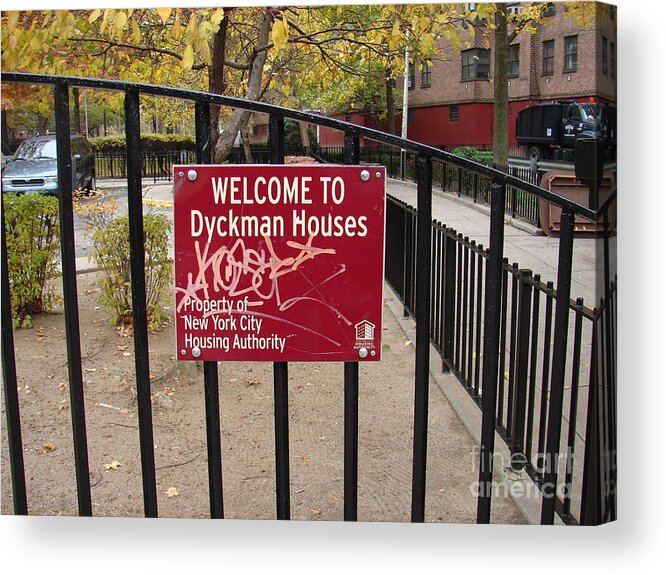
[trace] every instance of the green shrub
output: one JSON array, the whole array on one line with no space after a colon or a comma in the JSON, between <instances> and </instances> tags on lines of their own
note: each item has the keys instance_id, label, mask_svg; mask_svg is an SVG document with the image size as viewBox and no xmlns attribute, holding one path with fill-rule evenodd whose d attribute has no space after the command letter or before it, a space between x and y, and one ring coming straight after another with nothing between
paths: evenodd
<instances>
[{"instance_id":1,"label":"green shrub","mask_svg":"<svg viewBox=\"0 0 666 575\"><path fill-rule=\"evenodd\" d=\"M50 280L58 276L58 268L60 248L60 235L58 209L58 202L56 198L33 194L22 195L4 194L3 201L8 259L6 263L8 267L13 321L15 327L30 327L32 315L49 311L58 300L55 293L55 287Z\"/></svg>"},{"instance_id":2,"label":"green shrub","mask_svg":"<svg viewBox=\"0 0 666 575\"><path fill-rule=\"evenodd\" d=\"M101 225L93 228L93 257L103 274L100 284L101 293L100 302L111 314L110 320L113 325L132 324L132 304L129 237L129 221L126 215L111 220L107 225ZM147 318L149 330L160 330L166 319L161 306L172 280L172 264L168 257L168 240L172 225L164 214L145 214L144 219L144 237Z\"/></svg>"},{"instance_id":3,"label":"green shrub","mask_svg":"<svg viewBox=\"0 0 666 575\"><path fill-rule=\"evenodd\" d=\"M159 152L189 150L195 150L195 139L191 136L155 134L141 134L141 141L143 152ZM92 147L95 152L103 153L116 151L119 152L126 150L126 142L124 136L102 136L104 137L92 138L89 140Z\"/></svg>"},{"instance_id":4,"label":"green shrub","mask_svg":"<svg viewBox=\"0 0 666 575\"><path fill-rule=\"evenodd\" d=\"M480 150L475 148L471 146L462 146L451 150L452 153L480 163L491 164L493 155L492 150Z\"/></svg>"}]
</instances>

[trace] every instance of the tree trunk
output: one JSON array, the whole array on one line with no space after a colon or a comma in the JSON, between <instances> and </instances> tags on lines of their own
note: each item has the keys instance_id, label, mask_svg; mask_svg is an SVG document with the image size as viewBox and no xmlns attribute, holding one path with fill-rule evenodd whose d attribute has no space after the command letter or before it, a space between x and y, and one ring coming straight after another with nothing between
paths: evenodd
<instances>
[{"instance_id":1,"label":"tree trunk","mask_svg":"<svg viewBox=\"0 0 666 575\"><path fill-rule=\"evenodd\" d=\"M395 134L395 102L393 80L390 74L390 70L387 70L385 85L386 87L386 93L387 127L386 131L390 134Z\"/></svg>"},{"instance_id":2,"label":"tree trunk","mask_svg":"<svg viewBox=\"0 0 666 575\"><path fill-rule=\"evenodd\" d=\"M497 166L508 166L508 39L506 5L497 3L497 11L495 17L496 28L494 32L494 105L493 128L493 161Z\"/></svg>"},{"instance_id":3,"label":"tree trunk","mask_svg":"<svg viewBox=\"0 0 666 575\"><path fill-rule=\"evenodd\" d=\"M223 162L231 151L239 130L246 125L251 115L250 111L236 109L225 125L214 149L214 162L219 163ZM247 92L244 99L257 101L261 92L263 68L267 57L267 49L262 49L254 55L251 65ZM263 16L259 34L256 45L260 47L268 44L272 20L271 12L267 9L263 11Z\"/></svg>"},{"instance_id":4,"label":"tree trunk","mask_svg":"<svg viewBox=\"0 0 666 575\"><path fill-rule=\"evenodd\" d=\"M220 27L213 38L212 55L212 62L209 68L209 92L217 94L224 94L225 88L225 74L224 65L226 54L226 45L229 15L231 10L224 8L224 18L220 23ZM220 107L215 105L210 105L210 111L211 133L211 150L215 148L219 135L219 125Z\"/></svg>"},{"instance_id":5,"label":"tree trunk","mask_svg":"<svg viewBox=\"0 0 666 575\"><path fill-rule=\"evenodd\" d=\"M308 154L310 150L310 144L308 130L307 123L303 122L298 122L299 129L302 147L305 154Z\"/></svg>"},{"instance_id":6,"label":"tree trunk","mask_svg":"<svg viewBox=\"0 0 666 575\"><path fill-rule=\"evenodd\" d=\"M247 125L240 130L241 136L241 140L244 152L245 158L246 163L251 164L253 163L252 151L251 150L250 140L247 128Z\"/></svg>"}]
</instances>

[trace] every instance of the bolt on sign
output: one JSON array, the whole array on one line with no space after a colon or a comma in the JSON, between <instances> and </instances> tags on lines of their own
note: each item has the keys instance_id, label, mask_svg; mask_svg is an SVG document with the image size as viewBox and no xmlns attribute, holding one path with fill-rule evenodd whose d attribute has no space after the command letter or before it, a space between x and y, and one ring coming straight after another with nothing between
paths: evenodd
<instances>
[{"instance_id":1,"label":"bolt on sign","mask_svg":"<svg viewBox=\"0 0 666 575\"><path fill-rule=\"evenodd\" d=\"M384 253L385 198L385 171L383 167L296 165L201 165L174 167L175 302L177 356L181 360L278 361L363 361L380 360Z\"/></svg>"}]
</instances>

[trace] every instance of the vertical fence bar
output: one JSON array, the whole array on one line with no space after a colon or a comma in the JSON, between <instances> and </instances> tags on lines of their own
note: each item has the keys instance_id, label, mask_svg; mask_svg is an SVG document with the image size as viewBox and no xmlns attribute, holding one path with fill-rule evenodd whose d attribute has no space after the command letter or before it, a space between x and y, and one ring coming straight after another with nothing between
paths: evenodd
<instances>
[{"instance_id":1,"label":"vertical fence bar","mask_svg":"<svg viewBox=\"0 0 666 575\"><path fill-rule=\"evenodd\" d=\"M413 462L412 495L412 507L411 518L412 522L424 522L425 503L429 378L429 360L430 346L428 325L430 302L429 294L430 282L432 199L432 159L420 154L417 160L417 203L418 209L417 240L416 291L416 346Z\"/></svg>"},{"instance_id":2,"label":"vertical fence bar","mask_svg":"<svg viewBox=\"0 0 666 575\"><path fill-rule=\"evenodd\" d=\"M608 435L607 457L609 480L609 511L611 521L616 519L616 483L617 479L616 460L617 439L616 422L616 384L615 357L616 353L614 340L615 324L615 315L613 307L616 299L613 294L610 276L610 239L611 231L608 209L603 213L604 287L606 306L602 313L606 313L605 324L605 333L606 345L604 357L604 365L608 373L607 383L608 389L607 399Z\"/></svg>"},{"instance_id":3,"label":"vertical fence bar","mask_svg":"<svg viewBox=\"0 0 666 575\"><path fill-rule=\"evenodd\" d=\"M204 371L204 386L208 465L210 510L211 518L224 518L223 495L223 488L220 417L219 380L218 363L214 361L203 361ZM201 164L210 164L212 155L210 121L210 105L202 102L195 102L195 111L196 163Z\"/></svg>"},{"instance_id":4,"label":"vertical fence bar","mask_svg":"<svg viewBox=\"0 0 666 575\"><path fill-rule=\"evenodd\" d=\"M453 363L454 336L455 322L455 280L456 258L456 248L455 241L452 230L446 229L444 243L444 264L445 268L444 275L444 298L443 311L444 315L443 324L443 367L445 372L449 372Z\"/></svg>"},{"instance_id":5,"label":"vertical fence bar","mask_svg":"<svg viewBox=\"0 0 666 575\"><path fill-rule=\"evenodd\" d=\"M502 262L504 235L505 186L496 182L491 183L491 204L489 257L486 270L484 346L482 396L482 414L479 477L479 492L477 500L477 523L490 523L493 456L494 452L498 371L498 364L500 329L500 319L502 295Z\"/></svg>"},{"instance_id":6,"label":"vertical fence bar","mask_svg":"<svg viewBox=\"0 0 666 575\"><path fill-rule=\"evenodd\" d=\"M459 319L461 332L459 371L463 385L469 386L468 377L466 371L467 355L467 346L468 332L467 328L468 306L468 297L470 280L469 275L469 262L470 256L469 237L465 236L461 244L463 252L461 280L462 301L461 306L462 315Z\"/></svg>"},{"instance_id":7,"label":"vertical fence bar","mask_svg":"<svg viewBox=\"0 0 666 575\"><path fill-rule=\"evenodd\" d=\"M545 448L547 421L548 389L548 381L550 376L551 354L552 322L553 296L553 282L547 282L546 297L545 324L544 335L544 342L542 347L544 354L543 359L541 383L541 397L539 419L539 430L537 448L537 454L540 460L539 470L540 480L543 481L543 470L544 472L543 457Z\"/></svg>"},{"instance_id":8,"label":"vertical fence bar","mask_svg":"<svg viewBox=\"0 0 666 575\"><path fill-rule=\"evenodd\" d=\"M131 275L133 310L133 322L138 414L144 497L144 509L146 517L157 517L158 512L155 469L154 448L148 346L145 271L144 236L143 222L141 154L139 93L135 91L127 91L125 97L128 202L130 240Z\"/></svg>"},{"instance_id":9,"label":"vertical fence bar","mask_svg":"<svg viewBox=\"0 0 666 575\"><path fill-rule=\"evenodd\" d=\"M2 322L1 326L2 342L1 350L2 354L3 386L6 408L7 430L14 513L18 515L27 515L28 511L26 488L19 400L18 396L16 362L14 345L9 276L4 209L4 202L0 207L0 220L3 231L0 235L1 247L1 277L2 285L1 310Z\"/></svg>"},{"instance_id":10,"label":"vertical fence bar","mask_svg":"<svg viewBox=\"0 0 666 575\"><path fill-rule=\"evenodd\" d=\"M358 467L358 404L359 382L359 362L346 362L344 366L344 521L357 521ZM360 145L358 136L346 131L344 141L344 163L350 165L360 163Z\"/></svg>"},{"instance_id":11,"label":"vertical fence bar","mask_svg":"<svg viewBox=\"0 0 666 575\"><path fill-rule=\"evenodd\" d=\"M289 429L288 406L288 364L284 362L275 362L273 367L274 373L274 395L276 478L276 497L277 519L282 520L290 520L290 482L289 459ZM284 146L284 118L276 115L271 115L269 119L269 137L270 143L269 158L271 164L283 164L285 155Z\"/></svg>"},{"instance_id":12,"label":"vertical fence bar","mask_svg":"<svg viewBox=\"0 0 666 575\"><path fill-rule=\"evenodd\" d=\"M480 361L482 353L481 343L482 331L482 315L483 293L483 270L484 258L482 255L484 251L483 245L480 243L478 247L479 251L477 261L478 268L477 277L477 294L476 327L475 356L474 396L478 401L480 385Z\"/></svg>"},{"instance_id":13,"label":"vertical fence bar","mask_svg":"<svg viewBox=\"0 0 666 575\"><path fill-rule=\"evenodd\" d=\"M527 394L527 384L529 368L530 321L531 311L532 287L529 281L531 274L531 270L521 270L519 274L520 291L519 295L516 346L516 362L511 368L517 373L514 382L513 404L511 425L512 449L512 455L518 454L524 457L525 453L525 429ZM512 457L512 465L514 469L523 468L525 463L522 457Z\"/></svg>"},{"instance_id":14,"label":"vertical fence bar","mask_svg":"<svg viewBox=\"0 0 666 575\"><path fill-rule=\"evenodd\" d=\"M567 440L567 450L565 483L566 487L563 500L563 511L564 515L569 515L571 508L571 496L576 433L576 419L578 408L579 374L581 353L582 311L584 299L578 298L576 302L577 309L575 319L572 370L571 396L569 410L569 426Z\"/></svg>"},{"instance_id":15,"label":"vertical fence bar","mask_svg":"<svg viewBox=\"0 0 666 575\"><path fill-rule=\"evenodd\" d=\"M274 387L275 421L276 469L276 504L278 520L290 520L289 442L288 407L288 362L274 362Z\"/></svg>"},{"instance_id":16,"label":"vertical fence bar","mask_svg":"<svg viewBox=\"0 0 666 575\"><path fill-rule=\"evenodd\" d=\"M600 482L601 468L601 462L599 446L598 393L598 378L597 374L598 354L598 313L595 308L594 320L592 324L592 338L589 385L583 469L581 506L581 525L598 525L601 521L601 501L602 495Z\"/></svg>"},{"instance_id":17,"label":"vertical fence bar","mask_svg":"<svg viewBox=\"0 0 666 575\"><path fill-rule=\"evenodd\" d=\"M557 283L557 295L555 316L554 337L553 366L551 379L545 459L546 468L544 474L544 497L542 505L541 524L553 524L555 511L559 447L562 421L562 409L567 349L570 295L574 232L574 213L564 208L561 218L560 238Z\"/></svg>"},{"instance_id":18,"label":"vertical fence bar","mask_svg":"<svg viewBox=\"0 0 666 575\"><path fill-rule=\"evenodd\" d=\"M532 460L533 430L534 432L534 411L536 392L536 381L537 359L540 317L539 319L540 301L540 290L536 286L533 291L532 316L532 328L530 356L529 390L527 404L527 435L525 445L525 452L528 462ZM540 274L535 274L534 279L535 283L538 285L540 281Z\"/></svg>"},{"instance_id":19,"label":"vertical fence bar","mask_svg":"<svg viewBox=\"0 0 666 575\"><path fill-rule=\"evenodd\" d=\"M79 512L82 516L92 516L92 509L85 412L80 335L76 273L73 203L72 159L69 122L69 92L66 84L57 84L54 88L54 100L56 127L56 140L58 161L59 203L64 313L67 351L76 476Z\"/></svg>"}]
</instances>

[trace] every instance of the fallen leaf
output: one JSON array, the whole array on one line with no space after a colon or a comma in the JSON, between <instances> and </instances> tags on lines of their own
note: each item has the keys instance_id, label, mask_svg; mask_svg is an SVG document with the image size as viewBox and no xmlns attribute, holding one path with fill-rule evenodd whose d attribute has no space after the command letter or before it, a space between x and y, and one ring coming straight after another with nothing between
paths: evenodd
<instances>
[{"instance_id":1,"label":"fallen leaf","mask_svg":"<svg viewBox=\"0 0 666 575\"><path fill-rule=\"evenodd\" d=\"M299 458L304 462L308 460L308 457L306 453L303 452L299 454Z\"/></svg>"},{"instance_id":2,"label":"fallen leaf","mask_svg":"<svg viewBox=\"0 0 666 575\"><path fill-rule=\"evenodd\" d=\"M40 451L43 453L55 451L56 447L53 443L49 442L41 445Z\"/></svg>"},{"instance_id":3,"label":"fallen leaf","mask_svg":"<svg viewBox=\"0 0 666 575\"><path fill-rule=\"evenodd\" d=\"M408 346L412 344L412 341L411 340L408 340L405 342L405 346Z\"/></svg>"},{"instance_id":4,"label":"fallen leaf","mask_svg":"<svg viewBox=\"0 0 666 575\"><path fill-rule=\"evenodd\" d=\"M123 354L121 355L125 356L129 356L132 354L129 352L123 352Z\"/></svg>"},{"instance_id":5,"label":"fallen leaf","mask_svg":"<svg viewBox=\"0 0 666 575\"><path fill-rule=\"evenodd\" d=\"M84 368L84 371L87 372L95 372L98 370L95 368Z\"/></svg>"},{"instance_id":6,"label":"fallen leaf","mask_svg":"<svg viewBox=\"0 0 666 575\"><path fill-rule=\"evenodd\" d=\"M64 404L62 404L57 407L58 412L59 411L62 411L68 409L68 405Z\"/></svg>"},{"instance_id":7,"label":"fallen leaf","mask_svg":"<svg viewBox=\"0 0 666 575\"><path fill-rule=\"evenodd\" d=\"M313 516L318 517L322 516L321 515L321 511L318 509L310 509L310 513L311 512Z\"/></svg>"},{"instance_id":8,"label":"fallen leaf","mask_svg":"<svg viewBox=\"0 0 666 575\"><path fill-rule=\"evenodd\" d=\"M245 383L246 387L257 385L259 385L261 382L257 380L246 380Z\"/></svg>"},{"instance_id":9,"label":"fallen leaf","mask_svg":"<svg viewBox=\"0 0 666 575\"><path fill-rule=\"evenodd\" d=\"M117 345L117 349L120 351L125 351L127 349L127 345Z\"/></svg>"},{"instance_id":10,"label":"fallen leaf","mask_svg":"<svg viewBox=\"0 0 666 575\"><path fill-rule=\"evenodd\" d=\"M175 487L171 487L167 489L165 493L168 498L169 498L180 495Z\"/></svg>"},{"instance_id":11,"label":"fallen leaf","mask_svg":"<svg viewBox=\"0 0 666 575\"><path fill-rule=\"evenodd\" d=\"M113 460L112 462L108 464L104 464L105 469L108 470L115 470L119 467L123 465L122 464L116 460Z\"/></svg>"}]
</instances>

